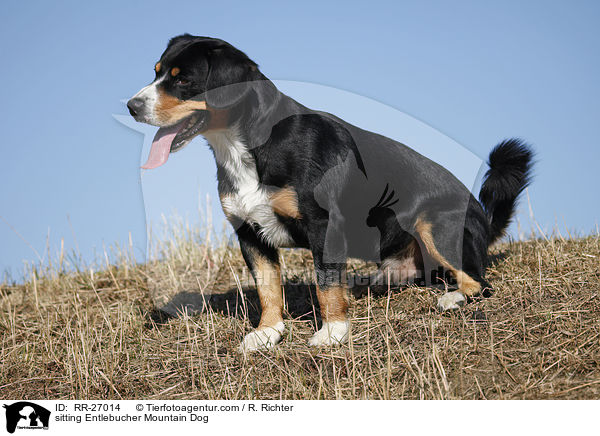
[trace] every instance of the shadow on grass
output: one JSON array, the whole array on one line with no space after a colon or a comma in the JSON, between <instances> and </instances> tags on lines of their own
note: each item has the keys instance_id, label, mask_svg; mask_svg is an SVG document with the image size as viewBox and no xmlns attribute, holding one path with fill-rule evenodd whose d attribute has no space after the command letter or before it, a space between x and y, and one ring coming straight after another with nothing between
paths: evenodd
<instances>
[{"instance_id":1,"label":"shadow on grass","mask_svg":"<svg viewBox=\"0 0 600 436\"><path fill-rule=\"evenodd\" d=\"M202 294L191 291L183 291L177 294L166 304L159 308L154 308L149 314L149 319L146 325L149 329L154 325L166 324L171 319L178 318L186 314L193 316L204 312L208 309L221 314L243 319L246 315L253 327L257 327L259 323L261 310L257 289L253 287L245 287L241 289L234 287L226 291L213 294ZM293 319L311 321L320 320L320 311L316 294L316 284L300 284L288 281L283 283L285 301L287 315ZM388 291L397 292L399 288L385 285L373 286L364 286L358 285L350 289L351 294L357 299L366 297L369 292L375 297L387 294Z\"/></svg>"},{"instance_id":2,"label":"shadow on grass","mask_svg":"<svg viewBox=\"0 0 600 436\"><path fill-rule=\"evenodd\" d=\"M488 267L494 267L496 266L507 258L509 254L508 251L504 251L497 253L488 255Z\"/></svg>"},{"instance_id":3,"label":"shadow on grass","mask_svg":"<svg viewBox=\"0 0 600 436\"><path fill-rule=\"evenodd\" d=\"M170 319L179 318L186 314L191 316L200 314L208 309L217 313L240 319L247 317L253 327L257 327L260 320L261 309L258 293L256 287L233 287L224 292L204 294L193 291L183 291L177 294L162 307L151 310L146 327L150 328L167 323ZM293 319L313 322L320 321L320 310L316 294L316 285L289 281L284 281L283 285L287 316ZM391 292L400 292L404 286L400 287L386 284L376 285L357 285L350 288L350 292L356 300L366 298L368 294L375 298L384 296ZM480 295L466 298L468 304L480 301L493 295L493 290L486 287ZM488 261L490 266L494 266L506 259L507 251L489 255ZM478 309L470 314L471 319L477 321L486 320L485 314ZM370 283L368 276L356 274L353 283ZM443 291L444 285L429 284L427 288L433 288ZM446 290L455 290L454 286ZM434 306L428 311L435 311Z\"/></svg>"}]
</instances>

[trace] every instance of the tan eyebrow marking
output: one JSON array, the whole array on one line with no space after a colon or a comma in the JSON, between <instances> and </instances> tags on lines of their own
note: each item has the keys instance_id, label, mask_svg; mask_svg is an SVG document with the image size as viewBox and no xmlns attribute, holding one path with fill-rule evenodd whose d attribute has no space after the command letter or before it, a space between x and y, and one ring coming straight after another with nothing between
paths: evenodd
<instances>
[{"instance_id":1,"label":"tan eyebrow marking","mask_svg":"<svg viewBox=\"0 0 600 436\"><path fill-rule=\"evenodd\" d=\"M175 77L176 76L180 73L180 69L176 67L175 67L171 69L171 76Z\"/></svg>"},{"instance_id":2,"label":"tan eyebrow marking","mask_svg":"<svg viewBox=\"0 0 600 436\"><path fill-rule=\"evenodd\" d=\"M157 62L155 66L155 69L156 73L160 72L161 68L161 62Z\"/></svg>"}]
</instances>

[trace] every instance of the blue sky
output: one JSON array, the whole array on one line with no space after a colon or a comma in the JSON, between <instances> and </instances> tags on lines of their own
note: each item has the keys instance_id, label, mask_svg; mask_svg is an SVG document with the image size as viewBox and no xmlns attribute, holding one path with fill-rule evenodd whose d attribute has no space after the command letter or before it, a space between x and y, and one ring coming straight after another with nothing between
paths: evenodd
<instances>
[{"instance_id":1,"label":"blue sky","mask_svg":"<svg viewBox=\"0 0 600 436\"><path fill-rule=\"evenodd\" d=\"M269 78L312 84L351 93L356 101L365 98L398 111L398 126L418 125L418 120L485 160L491 147L504 137L519 136L532 143L538 153L537 176L529 192L534 215L543 229L561 228L582 233L596 232L600 210L598 198L600 150L600 28L600 2L427 2L293 2L134 2L108 1L93 4L81 2L2 2L0 20L2 123L3 135L0 169L0 272L9 269L18 277L24 261L44 257L47 244L55 254L63 237L67 250L77 249L88 262L106 245L127 243L129 231L139 256L146 248L145 190L151 221L162 211L168 216L174 207L193 221L198 217L198 197L216 196L214 161L203 140L198 139L154 173L139 177L145 136L114 118L127 113L122 102L153 78L153 67L170 37L184 32L223 38L247 53ZM295 99L335 112L364 127L377 128L379 117L348 108L340 92L316 92L314 86L288 86ZM520 225L530 229L527 200L521 202ZM438 160L451 159L456 153L443 150ZM215 220L222 219L214 200Z\"/></svg>"}]
</instances>

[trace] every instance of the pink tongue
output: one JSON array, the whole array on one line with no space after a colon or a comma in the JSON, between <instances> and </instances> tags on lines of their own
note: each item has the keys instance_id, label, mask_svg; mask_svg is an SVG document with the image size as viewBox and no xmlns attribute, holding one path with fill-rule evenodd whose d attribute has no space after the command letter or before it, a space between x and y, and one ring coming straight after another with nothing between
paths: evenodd
<instances>
[{"instance_id":1,"label":"pink tongue","mask_svg":"<svg viewBox=\"0 0 600 436\"><path fill-rule=\"evenodd\" d=\"M154 169L164 164L168 159L172 142L177 134L183 127L185 123L180 123L173 126L160 128L157 132L153 140L149 156L146 163L140 168L147 169Z\"/></svg>"}]
</instances>

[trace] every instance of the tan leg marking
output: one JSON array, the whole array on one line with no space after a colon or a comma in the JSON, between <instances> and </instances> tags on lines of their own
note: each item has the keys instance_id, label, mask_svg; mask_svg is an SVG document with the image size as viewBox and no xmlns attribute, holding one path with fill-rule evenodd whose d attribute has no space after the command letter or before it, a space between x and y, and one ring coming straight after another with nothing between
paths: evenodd
<instances>
[{"instance_id":1,"label":"tan leg marking","mask_svg":"<svg viewBox=\"0 0 600 436\"><path fill-rule=\"evenodd\" d=\"M274 264L261 256L256 256L254 261L255 263L255 278L262 310L260 323L258 329L275 326L278 323L283 321L282 315L283 309L283 297L281 279L280 265Z\"/></svg>"},{"instance_id":2,"label":"tan leg marking","mask_svg":"<svg viewBox=\"0 0 600 436\"><path fill-rule=\"evenodd\" d=\"M317 287L317 295L321 310L322 322L322 327L312 336L308 342L310 346L325 346L338 345L347 342L349 333L350 325L347 315L348 305L348 294L346 286L340 285L329 287L323 290Z\"/></svg>"},{"instance_id":3,"label":"tan leg marking","mask_svg":"<svg viewBox=\"0 0 600 436\"><path fill-rule=\"evenodd\" d=\"M270 201L274 212L282 216L288 217L296 219L301 219L301 215L298 206L298 199L296 191L290 187L285 187L273 193L270 197Z\"/></svg>"},{"instance_id":4,"label":"tan leg marking","mask_svg":"<svg viewBox=\"0 0 600 436\"><path fill-rule=\"evenodd\" d=\"M323 322L343 321L347 320L347 313L349 304L347 287L338 285L327 288L324 290L317 288L317 296L321 310L321 315Z\"/></svg>"},{"instance_id":5,"label":"tan leg marking","mask_svg":"<svg viewBox=\"0 0 600 436\"><path fill-rule=\"evenodd\" d=\"M435 245L432 233L432 227L431 223L426 221L419 217L416 221L415 228L425 247L430 256L440 264L444 268L452 272L456 279L458 284L458 291L467 296L473 296L479 294L481 290L481 285L464 272L455 268L440 254Z\"/></svg>"},{"instance_id":6,"label":"tan leg marking","mask_svg":"<svg viewBox=\"0 0 600 436\"><path fill-rule=\"evenodd\" d=\"M256 329L245 336L239 348L240 351L244 353L261 349L269 349L273 347L280 341L285 328L282 317L283 307L283 300L280 270L279 265L274 263L263 257L258 253L254 253L252 263L256 283L261 306L261 317L259 325Z\"/></svg>"}]
</instances>

